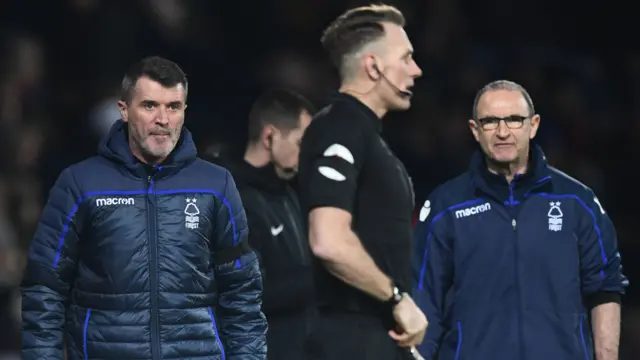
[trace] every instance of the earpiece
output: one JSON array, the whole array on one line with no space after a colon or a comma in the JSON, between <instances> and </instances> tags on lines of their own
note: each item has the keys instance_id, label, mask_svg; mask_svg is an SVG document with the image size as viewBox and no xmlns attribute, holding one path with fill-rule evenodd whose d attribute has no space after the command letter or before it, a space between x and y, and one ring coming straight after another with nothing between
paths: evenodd
<instances>
[{"instance_id":1,"label":"earpiece","mask_svg":"<svg viewBox=\"0 0 640 360\"><path fill-rule=\"evenodd\" d=\"M376 62L374 62L372 68L373 66L373 68L377 73L377 77L383 76L383 75Z\"/></svg>"},{"instance_id":2,"label":"earpiece","mask_svg":"<svg viewBox=\"0 0 640 360\"><path fill-rule=\"evenodd\" d=\"M388 83L391 88L401 97L406 98L411 98L413 94L410 90L402 90L388 79L385 75L378 67L376 62L373 63L373 68L384 81Z\"/></svg>"}]
</instances>

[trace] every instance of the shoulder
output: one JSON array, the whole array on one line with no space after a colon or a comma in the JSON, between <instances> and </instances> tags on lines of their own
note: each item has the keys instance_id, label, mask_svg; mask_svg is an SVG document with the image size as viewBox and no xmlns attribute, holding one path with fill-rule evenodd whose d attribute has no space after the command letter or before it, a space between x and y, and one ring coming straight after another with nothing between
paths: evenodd
<instances>
[{"instance_id":1,"label":"shoulder","mask_svg":"<svg viewBox=\"0 0 640 360\"><path fill-rule=\"evenodd\" d=\"M338 103L328 106L315 116L314 119L306 130L301 145L302 161L308 156L337 156L346 160L351 163L357 163L361 161L372 138L375 133L371 126L367 126L367 118L363 119L361 115L353 112L353 110Z\"/></svg>"},{"instance_id":2,"label":"shoulder","mask_svg":"<svg viewBox=\"0 0 640 360\"><path fill-rule=\"evenodd\" d=\"M305 132L305 137L311 138L315 136L333 136L338 137L350 135L355 136L367 130L367 119L360 114L349 107L339 102L337 102L327 106L315 115L313 120Z\"/></svg>"},{"instance_id":3,"label":"shoulder","mask_svg":"<svg viewBox=\"0 0 640 360\"><path fill-rule=\"evenodd\" d=\"M425 221L430 214L433 220L449 212L459 210L471 206L481 204L487 200L481 197L476 194L472 176L468 171L460 175L445 182L434 189L423 204L419 214L419 221Z\"/></svg>"},{"instance_id":4,"label":"shoulder","mask_svg":"<svg viewBox=\"0 0 640 360\"><path fill-rule=\"evenodd\" d=\"M94 156L84 160L71 165L64 170L72 173L76 175L80 175L93 172L103 167L108 167L111 162L103 157L99 156Z\"/></svg>"},{"instance_id":5,"label":"shoulder","mask_svg":"<svg viewBox=\"0 0 640 360\"><path fill-rule=\"evenodd\" d=\"M212 162L206 160L198 157L189 165L192 169L202 173L202 176L211 177L217 177L225 179L231 176L230 172L225 168Z\"/></svg>"},{"instance_id":6,"label":"shoulder","mask_svg":"<svg viewBox=\"0 0 640 360\"><path fill-rule=\"evenodd\" d=\"M440 208L447 208L468 202L476 200L475 186L474 185L472 176L469 172L465 172L456 177L444 182L433 190L429 197L432 201L437 203Z\"/></svg>"},{"instance_id":7,"label":"shoulder","mask_svg":"<svg viewBox=\"0 0 640 360\"><path fill-rule=\"evenodd\" d=\"M553 193L557 195L572 195L584 200L592 200L594 193L592 189L583 183L556 168L550 166L548 167L550 174L553 187Z\"/></svg>"},{"instance_id":8,"label":"shoulder","mask_svg":"<svg viewBox=\"0 0 640 360\"><path fill-rule=\"evenodd\" d=\"M100 185L107 179L112 177L112 175L118 173L113 171L117 167L115 164L101 156L93 156L77 163L70 165L61 172L60 178L72 183L81 189L92 188Z\"/></svg>"},{"instance_id":9,"label":"shoulder","mask_svg":"<svg viewBox=\"0 0 640 360\"><path fill-rule=\"evenodd\" d=\"M189 165L182 169L177 176L180 178L179 182L187 182L190 184L197 184L197 186L210 189L221 194L225 192L231 187L235 188L235 183L231 174L227 169L221 166L200 158L196 158Z\"/></svg>"},{"instance_id":10,"label":"shoulder","mask_svg":"<svg viewBox=\"0 0 640 360\"><path fill-rule=\"evenodd\" d=\"M553 192L552 196L559 198L573 198L582 206L591 217L595 217L599 213L603 215L606 213L602 204L593 190L589 187L578 180L555 168L549 167L552 179Z\"/></svg>"}]
</instances>

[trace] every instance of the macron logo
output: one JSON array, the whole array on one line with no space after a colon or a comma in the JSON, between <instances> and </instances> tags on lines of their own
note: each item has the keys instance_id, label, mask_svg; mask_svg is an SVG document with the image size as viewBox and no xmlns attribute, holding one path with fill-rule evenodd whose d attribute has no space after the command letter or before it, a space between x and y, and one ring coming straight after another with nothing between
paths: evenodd
<instances>
[{"instance_id":1,"label":"macron logo","mask_svg":"<svg viewBox=\"0 0 640 360\"><path fill-rule=\"evenodd\" d=\"M99 206L122 205L134 205L135 203L134 199L132 198L99 198L101 199L96 199L96 205Z\"/></svg>"},{"instance_id":2,"label":"macron logo","mask_svg":"<svg viewBox=\"0 0 640 360\"><path fill-rule=\"evenodd\" d=\"M459 218L466 217L487 211L491 209L490 203L484 203L486 204L479 205L477 206L459 210L458 209L455 213L456 218Z\"/></svg>"}]
</instances>

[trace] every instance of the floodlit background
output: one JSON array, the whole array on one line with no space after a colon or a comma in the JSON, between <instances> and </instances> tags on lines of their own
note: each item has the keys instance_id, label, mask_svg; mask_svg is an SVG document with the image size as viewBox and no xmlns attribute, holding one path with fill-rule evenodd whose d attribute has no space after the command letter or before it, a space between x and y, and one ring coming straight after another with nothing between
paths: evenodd
<instances>
[{"instance_id":1,"label":"floodlit background","mask_svg":"<svg viewBox=\"0 0 640 360\"><path fill-rule=\"evenodd\" d=\"M160 55L178 62L189 75L190 86L187 125L194 134L201 153L217 151L222 145L237 150L244 146L248 107L263 88L276 85L297 89L321 107L337 85L336 75L321 50L319 40L323 27L346 8L368 2L343 0L269 0L243 1L197 0L5 0L0 16L0 245L0 328L8 330L15 283L19 282L21 262L49 189L62 168L94 154L99 139L118 117L116 103L120 81L129 64L147 55ZM406 0L389 2L404 11L423 77L417 82L412 110L385 118L385 133L391 146L407 166L415 184L419 205L437 184L465 170L473 145L466 125L475 92L489 81L504 78L520 82L531 94L543 123L538 138L552 164L593 188L617 226L625 271L632 284L624 303L623 360L640 359L640 304L638 286L640 247L638 241L640 194L636 169L640 160L637 143L640 139L640 48L634 39L634 12L601 1L595 6L573 0ZM0 339L7 350L18 345L18 335Z\"/></svg>"}]
</instances>

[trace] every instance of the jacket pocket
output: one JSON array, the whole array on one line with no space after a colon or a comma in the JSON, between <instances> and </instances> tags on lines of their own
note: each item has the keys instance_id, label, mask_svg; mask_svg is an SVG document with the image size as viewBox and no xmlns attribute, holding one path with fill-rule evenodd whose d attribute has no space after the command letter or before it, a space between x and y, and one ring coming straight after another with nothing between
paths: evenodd
<instances>
[{"instance_id":1,"label":"jacket pocket","mask_svg":"<svg viewBox=\"0 0 640 360\"><path fill-rule=\"evenodd\" d=\"M215 318L214 314L211 307L208 307L207 309L210 317L215 338L221 352L222 360L226 359L224 347L223 346L219 336Z\"/></svg>"},{"instance_id":2,"label":"jacket pocket","mask_svg":"<svg viewBox=\"0 0 640 360\"><path fill-rule=\"evenodd\" d=\"M86 312L85 318L83 326L83 339L82 337L83 345L83 352L84 360L88 360L89 359L88 355L87 340L87 335L88 327L91 315L91 308L88 308Z\"/></svg>"},{"instance_id":3,"label":"jacket pocket","mask_svg":"<svg viewBox=\"0 0 640 360\"><path fill-rule=\"evenodd\" d=\"M454 360L459 360L460 358L460 354L463 338L463 334L461 322L457 322L458 337L455 355Z\"/></svg>"}]
</instances>

